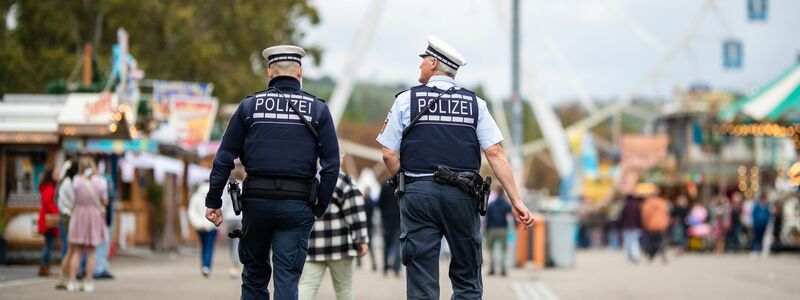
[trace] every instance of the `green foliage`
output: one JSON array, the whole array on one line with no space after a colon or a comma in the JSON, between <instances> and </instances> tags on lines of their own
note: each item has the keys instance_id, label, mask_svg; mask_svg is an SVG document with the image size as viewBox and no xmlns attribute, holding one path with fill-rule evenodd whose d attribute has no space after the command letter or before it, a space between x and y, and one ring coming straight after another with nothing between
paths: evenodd
<instances>
[{"instance_id":1,"label":"green foliage","mask_svg":"<svg viewBox=\"0 0 800 300\"><path fill-rule=\"evenodd\" d=\"M48 82L73 76L73 80L80 79L76 72L84 44L90 42L94 44L99 68L110 70L111 46L117 41L116 34L117 28L124 27L130 35L130 51L137 59L147 78L156 79L199 81L215 83L215 96L223 102L236 102L245 94L264 87L266 74L260 54L265 47L282 43L295 43L303 37L299 27L320 22L317 11L305 0L212 0L200 1L178 0L109 0L105 1L51 0L34 1L0 0L0 13L3 17L3 25L0 29L0 94L11 92L42 92ZM16 8L16 28L8 29L5 19L13 4ZM320 48L306 48L314 60L318 62L321 53Z\"/></svg>"}]
</instances>

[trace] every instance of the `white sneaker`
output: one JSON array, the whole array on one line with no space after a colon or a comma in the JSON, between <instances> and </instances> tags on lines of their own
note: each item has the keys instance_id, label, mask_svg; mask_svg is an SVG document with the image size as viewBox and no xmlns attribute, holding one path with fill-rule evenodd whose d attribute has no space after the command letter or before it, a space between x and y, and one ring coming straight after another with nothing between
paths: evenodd
<instances>
[{"instance_id":1,"label":"white sneaker","mask_svg":"<svg viewBox=\"0 0 800 300\"><path fill-rule=\"evenodd\" d=\"M228 270L230 278L234 279L239 277L241 273L241 271L238 267L234 266L230 266Z\"/></svg>"},{"instance_id":2,"label":"white sneaker","mask_svg":"<svg viewBox=\"0 0 800 300\"><path fill-rule=\"evenodd\" d=\"M82 288L83 292L92 293L95 289L94 284L90 282L91 283L84 283Z\"/></svg>"},{"instance_id":3,"label":"white sneaker","mask_svg":"<svg viewBox=\"0 0 800 300\"><path fill-rule=\"evenodd\" d=\"M75 292L79 291L79 287L77 283L71 281L66 284L66 290L70 292Z\"/></svg>"}]
</instances>

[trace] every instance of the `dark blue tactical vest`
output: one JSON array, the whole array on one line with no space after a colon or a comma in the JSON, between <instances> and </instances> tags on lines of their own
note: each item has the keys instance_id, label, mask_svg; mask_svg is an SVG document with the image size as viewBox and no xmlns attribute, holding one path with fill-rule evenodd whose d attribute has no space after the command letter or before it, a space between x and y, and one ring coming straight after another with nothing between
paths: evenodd
<instances>
[{"instance_id":1,"label":"dark blue tactical vest","mask_svg":"<svg viewBox=\"0 0 800 300\"><path fill-rule=\"evenodd\" d=\"M478 171L481 163L480 152L480 147L476 131L478 119L478 107L476 95L467 89L458 88L454 91L438 96L446 91L433 87L423 85L410 88L410 120L414 120L424 109L431 100L435 103L428 112L423 115L402 140L400 150L401 165L404 171L415 173L434 173L438 166L444 166L456 171Z\"/></svg>"},{"instance_id":2,"label":"dark blue tactical vest","mask_svg":"<svg viewBox=\"0 0 800 300\"><path fill-rule=\"evenodd\" d=\"M297 114L292 109L289 103L293 103L298 112L304 116L318 130L320 118L324 108L324 102L311 95L300 90L283 87L279 89L283 94L275 89L270 89L257 93L250 97L242 104L246 118L247 132L245 136L243 154L241 158L243 164L248 175L263 176L283 176L305 178L311 178L315 176L317 168L317 150L318 142Z\"/></svg>"}]
</instances>

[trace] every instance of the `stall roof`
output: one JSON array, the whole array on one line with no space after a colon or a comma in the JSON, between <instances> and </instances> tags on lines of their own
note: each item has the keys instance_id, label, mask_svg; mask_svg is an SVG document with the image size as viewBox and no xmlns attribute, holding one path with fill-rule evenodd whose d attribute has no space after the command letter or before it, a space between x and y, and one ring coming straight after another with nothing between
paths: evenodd
<instances>
[{"instance_id":1,"label":"stall roof","mask_svg":"<svg viewBox=\"0 0 800 300\"><path fill-rule=\"evenodd\" d=\"M726 121L732 121L737 115L742 114L757 121L777 121L790 112L800 112L800 63L798 63L772 82L758 91L757 93L739 100L718 114L719 119Z\"/></svg>"},{"instance_id":2,"label":"stall roof","mask_svg":"<svg viewBox=\"0 0 800 300\"><path fill-rule=\"evenodd\" d=\"M58 117L59 131L68 136L91 136L129 139L132 134L129 129L135 121L135 112L131 107L124 105L119 105L117 96L112 93L75 93L69 94L62 110Z\"/></svg>"},{"instance_id":3,"label":"stall roof","mask_svg":"<svg viewBox=\"0 0 800 300\"><path fill-rule=\"evenodd\" d=\"M0 104L0 144L8 143L21 144L26 144L30 143L39 144L58 144L58 117L63 106L63 101L59 101L58 97L40 97L36 95L26 94L6 94Z\"/></svg>"}]
</instances>

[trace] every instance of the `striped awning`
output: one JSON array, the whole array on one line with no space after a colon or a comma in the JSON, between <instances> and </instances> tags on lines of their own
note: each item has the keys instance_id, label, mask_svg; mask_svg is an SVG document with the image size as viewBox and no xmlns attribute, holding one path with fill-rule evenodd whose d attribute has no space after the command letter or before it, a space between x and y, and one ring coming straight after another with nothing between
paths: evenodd
<instances>
[{"instance_id":1,"label":"striped awning","mask_svg":"<svg viewBox=\"0 0 800 300\"><path fill-rule=\"evenodd\" d=\"M739 100L718 114L718 118L724 121L731 121L741 114L756 121L776 121L780 119L789 112L800 112L800 63L787 71L778 78L754 94Z\"/></svg>"}]
</instances>

